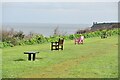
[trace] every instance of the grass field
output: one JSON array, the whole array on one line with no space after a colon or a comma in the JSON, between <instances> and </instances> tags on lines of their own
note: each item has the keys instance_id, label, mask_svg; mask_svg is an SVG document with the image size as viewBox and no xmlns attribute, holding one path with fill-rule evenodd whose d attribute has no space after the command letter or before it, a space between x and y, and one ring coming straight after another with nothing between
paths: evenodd
<instances>
[{"instance_id":1,"label":"grass field","mask_svg":"<svg viewBox=\"0 0 120 80\"><path fill-rule=\"evenodd\" d=\"M51 51L50 48L50 43L48 43L36 45L18 46L9 48L4 48L2 54L2 77L5 78L117 78L118 76L118 37L116 36L111 36L113 37L109 37L106 39L101 39L97 37L95 38L91 38L85 39L85 43L82 45L74 45L74 41L71 40L65 41L64 46L64 50L62 51ZM34 61L28 61L27 59L28 55L22 53L25 51L39 51L40 53L36 55L37 59Z\"/></svg>"}]
</instances>

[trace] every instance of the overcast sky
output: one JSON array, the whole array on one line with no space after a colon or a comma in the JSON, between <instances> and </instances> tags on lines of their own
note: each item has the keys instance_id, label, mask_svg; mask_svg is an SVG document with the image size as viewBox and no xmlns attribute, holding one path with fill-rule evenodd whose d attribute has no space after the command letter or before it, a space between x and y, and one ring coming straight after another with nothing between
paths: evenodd
<instances>
[{"instance_id":1,"label":"overcast sky","mask_svg":"<svg viewBox=\"0 0 120 80\"><path fill-rule=\"evenodd\" d=\"M94 22L117 22L118 20L118 3L116 2L71 2L53 2L55 3L49 2L7 2L2 4L2 14L3 12L2 19L3 23L57 23L74 24L92 24Z\"/></svg>"}]
</instances>

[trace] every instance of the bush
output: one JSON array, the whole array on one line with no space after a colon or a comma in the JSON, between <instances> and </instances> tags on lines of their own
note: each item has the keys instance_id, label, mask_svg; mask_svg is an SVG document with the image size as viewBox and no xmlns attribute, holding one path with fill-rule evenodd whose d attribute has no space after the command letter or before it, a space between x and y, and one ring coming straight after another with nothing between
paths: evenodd
<instances>
[{"instance_id":1,"label":"bush","mask_svg":"<svg viewBox=\"0 0 120 80\"><path fill-rule=\"evenodd\" d=\"M20 41L19 44L20 45L25 45L24 41Z\"/></svg>"},{"instance_id":2,"label":"bush","mask_svg":"<svg viewBox=\"0 0 120 80\"><path fill-rule=\"evenodd\" d=\"M75 38L73 34L69 36L69 39L72 40Z\"/></svg>"},{"instance_id":3,"label":"bush","mask_svg":"<svg viewBox=\"0 0 120 80\"><path fill-rule=\"evenodd\" d=\"M9 42L2 42L2 46L0 47L13 47L14 45Z\"/></svg>"},{"instance_id":4,"label":"bush","mask_svg":"<svg viewBox=\"0 0 120 80\"><path fill-rule=\"evenodd\" d=\"M3 48L3 44L4 43L0 42L0 48Z\"/></svg>"},{"instance_id":5,"label":"bush","mask_svg":"<svg viewBox=\"0 0 120 80\"><path fill-rule=\"evenodd\" d=\"M44 37L43 35L36 34L32 34L25 37L24 38L23 32L14 32L13 30L11 31L3 31L5 32L1 34L3 34L3 37L2 41L4 41L0 43L2 45L0 46L1 48L4 47L12 47L18 45L28 45L37 44L41 44L47 42L51 42L58 41L59 38L64 38L66 40L73 40L74 38L78 38L82 35L81 34L77 34L63 35L56 35L56 34L52 36L48 37ZM102 30L86 33L82 34L85 38L98 37L106 33L108 37L109 36L115 35L119 34L120 36L120 29L112 29L110 30Z\"/></svg>"}]
</instances>

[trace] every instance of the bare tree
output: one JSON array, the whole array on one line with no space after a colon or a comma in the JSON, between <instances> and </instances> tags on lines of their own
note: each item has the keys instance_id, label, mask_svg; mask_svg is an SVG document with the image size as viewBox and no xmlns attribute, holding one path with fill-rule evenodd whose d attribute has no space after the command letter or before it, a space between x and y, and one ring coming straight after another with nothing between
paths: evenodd
<instances>
[{"instance_id":1,"label":"bare tree","mask_svg":"<svg viewBox=\"0 0 120 80\"><path fill-rule=\"evenodd\" d=\"M54 35L59 35L59 27L57 26L54 30Z\"/></svg>"}]
</instances>

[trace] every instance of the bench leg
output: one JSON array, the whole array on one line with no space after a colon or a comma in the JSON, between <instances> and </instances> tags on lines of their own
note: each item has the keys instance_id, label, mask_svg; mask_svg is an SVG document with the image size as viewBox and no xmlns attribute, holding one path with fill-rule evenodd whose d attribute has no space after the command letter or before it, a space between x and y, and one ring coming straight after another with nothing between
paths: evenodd
<instances>
[{"instance_id":1,"label":"bench leg","mask_svg":"<svg viewBox=\"0 0 120 80\"><path fill-rule=\"evenodd\" d=\"M51 52L53 49L53 45L51 45Z\"/></svg>"},{"instance_id":2,"label":"bench leg","mask_svg":"<svg viewBox=\"0 0 120 80\"><path fill-rule=\"evenodd\" d=\"M58 51L60 49L60 45L58 45Z\"/></svg>"},{"instance_id":3,"label":"bench leg","mask_svg":"<svg viewBox=\"0 0 120 80\"><path fill-rule=\"evenodd\" d=\"M31 54L28 54L28 60L31 60Z\"/></svg>"},{"instance_id":4,"label":"bench leg","mask_svg":"<svg viewBox=\"0 0 120 80\"><path fill-rule=\"evenodd\" d=\"M33 62L35 59L35 54L33 54Z\"/></svg>"},{"instance_id":5,"label":"bench leg","mask_svg":"<svg viewBox=\"0 0 120 80\"><path fill-rule=\"evenodd\" d=\"M63 45L59 46L62 48L59 49L63 50Z\"/></svg>"}]
</instances>

